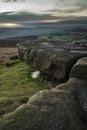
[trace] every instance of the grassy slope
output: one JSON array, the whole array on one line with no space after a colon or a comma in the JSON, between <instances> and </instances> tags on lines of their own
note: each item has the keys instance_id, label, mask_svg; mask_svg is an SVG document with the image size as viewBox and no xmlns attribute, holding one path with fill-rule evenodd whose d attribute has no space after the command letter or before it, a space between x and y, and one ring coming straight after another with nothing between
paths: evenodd
<instances>
[{"instance_id":1,"label":"grassy slope","mask_svg":"<svg viewBox=\"0 0 87 130\"><path fill-rule=\"evenodd\" d=\"M25 63L15 60L17 61L12 61L9 59L3 59L1 60L0 61L0 116L4 114L14 110L16 108L21 104L26 102L28 98L34 94L35 93L41 90L48 89L50 89L50 85L49 87L48 84L42 81L41 80L40 78L34 79L31 77L31 73L35 71L35 69L30 67L31 66L27 66ZM8 63L11 63L14 64L8 67L6 67L7 62Z\"/></svg>"},{"instance_id":2,"label":"grassy slope","mask_svg":"<svg viewBox=\"0 0 87 130\"><path fill-rule=\"evenodd\" d=\"M78 41L78 40L82 41L86 40L87 41L84 37L87 35L87 33L83 32L74 32L72 33L58 36L39 36L37 39L37 41L58 41L69 42Z\"/></svg>"}]
</instances>

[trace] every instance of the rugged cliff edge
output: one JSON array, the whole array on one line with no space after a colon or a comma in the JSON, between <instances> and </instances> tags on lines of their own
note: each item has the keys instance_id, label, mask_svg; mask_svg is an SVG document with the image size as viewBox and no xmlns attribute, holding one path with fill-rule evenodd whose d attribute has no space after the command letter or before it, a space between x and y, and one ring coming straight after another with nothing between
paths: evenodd
<instances>
[{"instance_id":1,"label":"rugged cliff edge","mask_svg":"<svg viewBox=\"0 0 87 130\"><path fill-rule=\"evenodd\" d=\"M31 97L27 103L27 104L21 106L11 113L8 114L3 116L0 120L0 130L86 130L87 128L87 48L78 46L76 45L67 44L51 43L46 42L42 43L37 43L29 42L25 43L18 44L19 57L23 60L40 70L44 78L52 80L57 80L61 82L65 80L69 80L65 83L59 84L59 85L51 90L45 90L35 94L35 95Z\"/></svg>"},{"instance_id":2,"label":"rugged cliff edge","mask_svg":"<svg viewBox=\"0 0 87 130\"><path fill-rule=\"evenodd\" d=\"M66 43L53 42L25 42L23 43L19 43L18 46L19 58L27 62L27 64L31 65L41 72L41 77L42 75L43 79L50 81L54 81L52 80L59 82L59 83L68 80L70 71L73 66L78 59L82 57L87 56L87 47L82 47L78 45Z\"/></svg>"}]
</instances>

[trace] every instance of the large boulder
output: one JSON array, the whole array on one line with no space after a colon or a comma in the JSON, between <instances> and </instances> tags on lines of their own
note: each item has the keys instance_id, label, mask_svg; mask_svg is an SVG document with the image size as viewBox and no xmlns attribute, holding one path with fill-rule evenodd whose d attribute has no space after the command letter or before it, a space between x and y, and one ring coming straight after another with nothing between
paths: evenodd
<instances>
[{"instance_id":1,"label":"large boulder","mask_svg":"<svg viewBox=\"0 0 87 130\"><path fill-rule=\"evenodd\" d=\"M61 90L52 90L50 91L47 90L40 92L36 94L32 97L30 99L26 105L23 105L17 109L15 111L4 116L0 119L0 130L86 130L86 127L81 117L83 117L82 116L77 104L74 99L72 95L68 92Z\"/></svg>"},{"instance_id":2,"label":"large boulder","mask_svg":"<svg viewBox=\"0 0 87 130\"><path fill-rule=\"evenodd\" d=\"M70 71L72 67L78 59L84 56L87 56L87 48L83 47L80 47L74 44L70 45L72 44L63 43L61 44L57 42L34 42L30 41L32 42L27 41L29 42L19 43L18 46L18 50L20 59L24 60L25 61L29 64L33 66L41 72L41 76L45 79L50 81L50 80L54 81L53 80L61 82L63 82L68 79Z\"/></svg>"},{"instance_id":3,"label":"large boulder","mask_svg":"<svg viewBox=\"0 0 87 130\"><path fill-rule=\"evenodd\" d=\"M75 65L73 67L70 74L70 78L69 78L68 82L64 83L59 85L55 88L52 90L60 90L58 89L63 90L70 92L75 98L77 102L79 107L81 110L83 114L83 118L84 122L86 122L87 124L87 57L82 57L84 58L79 59Z\"/></svg>"},{"instance_id":4,"label":"large boulder","mask_svg":"<svg viewBox=\"0 0 87 130\"><path fill-rule=\"evenodd\" d=\"M82 57L84 58L79 59L75 65L73 67L71 71L70 77L74 77L87 80L87 57Z\"/></svg>"},{"instance_id":5,"label":"large boulder","mask_svg":"<svg viewBox=\"0 0 87 130\"><path fill-rule=\"evenodd\" d=\"M68 91L72 94L74 94L72 95L77 97L79 93L83 91L84 88L87 88L87 81L82 79L76 78L69 78L69 79L66 83L62 83L57 86L51 90L63 90Z\"/></svg>"},{"instance_id":6,"label":"large boulder","mask_svg":"<svg viewBox=\"0 0 87 130\"><path fill-rule=\"evenodd\" d=\"M87 81L82 79L74 78L70 78L68 82L61 84L54 88L53 90L62 90L70 92L74 97L76 101L77 102L79 107L83 114L83 117L82 117L85 123L86 122L87 124Z\"/></svg>"}]
</instances>

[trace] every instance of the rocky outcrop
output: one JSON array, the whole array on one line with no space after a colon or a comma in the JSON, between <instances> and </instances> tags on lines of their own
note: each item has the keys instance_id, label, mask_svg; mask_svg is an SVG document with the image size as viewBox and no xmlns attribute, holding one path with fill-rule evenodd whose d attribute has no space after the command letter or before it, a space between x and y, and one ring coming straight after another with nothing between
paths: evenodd
<instances>
[{"instance_id":1,"label":"rocky outcrop","mask_svg":"<svg viewBox=\"0 0 87 130\"><path fill-rule=\"evenodd\" d=\"M18 45L18 50L20 59L24 60L25 61L30 65L31 65L41 72L41 77L42 75L43 79L50 81L58 81L59 83L62 82L66 81L69 77L69 74L72 67L78 59L84 56L87 56L87 48L85 47L81 47L77 45L73 44L61 43L61 44L56 42L52 43L48 42L34 42L30 41L32 42L28 42L20 43Z\"/></svg>"},{"instance_id":2,"label":"rocky outcrop","mask_svg":"<svg viewBox=\"0 0 87 130\"><path fill-rule=\"evenodd\" d=\"M78 60L78 61L74 66L71 71L70 77L74 77L82 79L87 80L87 57L85 57Z\"/></svg>"},{"instance_id":3,"label":"rocky outcrop","mask_svg":"<svg viewBox=\"0 0 87 130\"><path fill-rule=\"evenodd\" d=\"M30 64L38 69L43 73L45 73L51 77L52 76L58 80L64 80L66 75L70 79L65 83L63 83L59 85L51 90L47 90L41 91L37 93L28 100L27 104L21 106L14 111L0 118L0 130L86 130L87 128L87 59L86 54L87 56L86 50L85 48L81 48L77 47L77 50L76 52L72 49L76 49L73 45L67 45L69 50L65 50L66 48L66 44L64 45L60 45L62 46L61 50L59 47L61 46L56 43L52 47L53 43L49 43L49 46L47 45L48 43L44 43L45 45L41 43L35 43L38 44L34 46L34 43L25 43L27 44L22 43L20 47L20 45L18 45L19 53L19 57L24 60L29 64ZM52 48L49 51L49 47ZM58 48L57 51L56 53L56 48Z\"/></svg>"},{"instance_id":4,"label":"rocky outcrop","mask_svg":"<svg viewBox=\"0 0 87 130\"><path fill-rule=\"evenodd\" d=\"M76 101L77 102L79 107L83 114L83 118L84 122L87 122L87 57L79 59L75 65L73 67L70 74L70 78L68 82L58 85L55 89L54 87L54 90L59 90L59 89L63 90L68 91L75 97Z\"/></svg>"},{"instance_id":5,"label":"rocky outcrop","mask_svg":"<svg viewBox=\"0 0 87 130\"><path fill-rule=\"evenodd\" d=\"M83 90L84 85L86 88L87 84L87 57L82 57L84 58L79 59L76 63L71 70L68 82L58 85L56 88L53 89L57 89L58 87L58 89L61 88L61 85L63 89L69 89L69 91L71 91L75 89L77 89L78 92L79 88L82 88ZM78 86L78 90L77 88ZM73 87L70 87L71 86Z\"/></svg>"},{"instance_id":6,"label":"rocky outcrop","mask_svg":"<svg viewBox=\"0 0 87 130\"><path fill-rule=\"evenodd\" d=\"M0 130L67 130L86 130L85 127L83 120L81 118L81 113L72 95L68 92L62 90L58 91L52 90L49 91L47 90L40 92L36 94L32 97L30 99L27 104L20 107L18 109L11 113L4 116L0 121Z\"/></svg>"}]
</instances>

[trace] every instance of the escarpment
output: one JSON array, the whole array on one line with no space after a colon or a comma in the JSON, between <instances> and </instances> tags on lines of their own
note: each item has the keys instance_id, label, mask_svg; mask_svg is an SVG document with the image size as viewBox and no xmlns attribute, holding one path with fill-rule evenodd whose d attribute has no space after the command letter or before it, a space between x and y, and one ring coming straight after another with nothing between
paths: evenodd
<instances>
[{"instance_id":1,"label":"escarpment","mask_svg":"<svg viewBox=\"0 0 87 130\"><path fill-rule=\"evenodd\" d=\"M87 128L87 48L85 47L80 47L76 45L72 44L73 45L64 43L60 45L59 43L51 43L45 42L41 43L35 42L28 42L26 43L22 43L18 44L18 50L20 59L21 59L25 61L29 64L33 66L40 71L43 78L49 81L55 80L61 83L54 88L50 90L48 90L40 91L30 98L26 104L21 106L14 111L8 114L7 114L0 118L0 130L86 130Z\"/></svg>"},{"instance_id":2,"label":"escarpment","mask_svg":"<svg viewBox=\"0 0 87 130\"><path fill-rule=\"evenodd\" d=\"M19 58L27 62L27 64L28 64L34 67L41 72L41 75L43 79L50 81L58 81L60 83L65 81L68 80L70 71L75 63L76 63L76 61L82 57L87 56L87 49L86 47L82 47L74 44L64 43L60 43L62 44L55 42L26 42L22 43L19 43L18 46Z\"/></svg>"}]
</instances>

